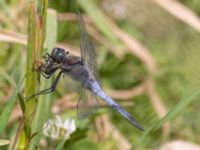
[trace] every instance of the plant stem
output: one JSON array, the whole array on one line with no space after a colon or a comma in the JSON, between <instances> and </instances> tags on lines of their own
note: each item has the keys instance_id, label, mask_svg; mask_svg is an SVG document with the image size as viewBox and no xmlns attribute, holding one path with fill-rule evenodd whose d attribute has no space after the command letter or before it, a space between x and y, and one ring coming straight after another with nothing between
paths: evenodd
<instances>
[{"instance_id":1,"label":"plant stem","mask_svg":"<svg viewBox=\"0 0 200 150\"><path fill-rule=\"evenodd\" d=\"M48 0L31 0L29 1L28 22L28 36L27 47L26 78L26 87L25 92L26 96L29 96L35 93L39 90L39 77L36 72L33 71L33 67L34 63L40 59L43 48L46 32L46 13L48 4ZM37 98L35 97L25 103L25 114L24 112L25 123L24 129L25 135L25 144L23 141L24 147L24 148L28 148L29 146L32 134L32 121L34 117L37 105ZM19 144L22 145L22 143Z\"/></svg>"}]
</instances>

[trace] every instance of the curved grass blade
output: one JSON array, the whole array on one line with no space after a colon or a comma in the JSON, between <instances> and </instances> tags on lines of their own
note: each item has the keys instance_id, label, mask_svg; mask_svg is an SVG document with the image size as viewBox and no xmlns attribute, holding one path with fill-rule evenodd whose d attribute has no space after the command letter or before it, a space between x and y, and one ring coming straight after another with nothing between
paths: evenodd
<instances>
[{"instance_id":1,"label":"curved grass blade","mask_svg":"<svg viewBox=\"0 0 200 150\"><path fill-rule=\"evenodd\" d=\"M200 91L199 89L197 90L192 92L192 94L190 93L182 100L170 111L158 122L157 122L154 124L147 130L146 131L141 138L140 138L138 143L137 146L142 145L143 141L147 138L150 133L154 132L158 129L165 123L168 121L172 120L176 115L182 111L184 111L184 108L188 106L192 101L197 100L196 97L198 97L200 95Z\"/></svg>"}]
</instances>

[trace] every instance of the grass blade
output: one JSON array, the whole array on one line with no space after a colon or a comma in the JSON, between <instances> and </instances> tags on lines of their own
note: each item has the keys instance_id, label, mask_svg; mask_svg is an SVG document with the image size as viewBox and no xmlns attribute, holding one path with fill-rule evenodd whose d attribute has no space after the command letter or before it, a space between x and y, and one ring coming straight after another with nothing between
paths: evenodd
<instances>
[{"instance_id":1,"label":"grass blade","mask_svg":"<svg viewBox=\"0 0 200 150\"><path fill-rule=\"evenodd\" d=\"M19 84L19 85L12 95L8 100L5 107L2 112L0 118L0 133L2 133L5 129L6 126L9 119L14 106L17 99L18 94L22 84L24 80L24 78Z\"/></svg>"},{"instance_id":2,"label":"grass blade","mask_svg":"<svg viewBox=\"0 0 200 150\"><path fill-rule=\"evenodd\" d=\"M192 101L196 100L196 96L197 98L200 94L200 90L199 89L190 93L186 96L185 97L184 99L179 102L179 104L178 104L166 114L166 116L158 122L154 124L148 129L146 131L143 135L139 140L138 145L142 145L144 146L143 142L147 137L150 133L154 132L158 129L165 123L168 121L172 120L177 114L184 110L184 108L186 108Z\"/></svg>"},{"instance_id":3,"label":"grass blade","mask_svg":"<svg viewBox=\"0 0 200 150\"><path fill-rule=\"evenodd\" d=\"M119 43L117 39L110 31L110 29L109 29L107 24L108 24L104 17L102 13L97 7L94 3L93 1L89 0L79 0L77 1L82 8L88 13L94 22L95 24L98 28L109 40L117 45L119 45Z\"/></svg>"},{"instance_id":4,"label":"grass blade","mask_svg":"<svg viewBox=\"0 0 200 150\"><path fill-rule=\"evenodd\" d=\"M66 141L67 140L62 140L58 145L56 148L56 150L62 150Z\"/></svg>"},{"instance_id":5,"label":"grass blade","mask_svg":"<svg viewBox=\"0 0 200 150\"><path fill-rule=\"evenodd\" d=\"M48 3L48 0L36 1L38 0L30 0L29 3L29 9L28 16L29 14L28 23L28 39L27 43L26 74L26 86L25 90L26 96L27 97L39 91L39 81L38 74L32 70L34 63L40 60L45 38L46 32L46 15ZM25 119L25 124L24 129L25 137L24 139L24 134L21 134L19 145L20 147L24 147L28 149L30 149L31 138L32 136L32 125L35 114L37 107L37 101L36 97L35 97L25 103L25 107L29 109L25 109L24 117Z\"/></svg>"},{"instance_id":6,"label":"grass blade","mask_svg":"<svg viewBox=\"0 0 200 150\"><path fill-rule=\"evenodd\" d=\"M34 133L35 132L41 131L42 128L44 123L49 116L50 106L50 105L52 101L50 99L50 94L46 94L48 95L41 95L39 98L38 104L34 119L32 127ZM49 9L47 13L47 26L46 39L45 43L47 47L48 52L50 52L53 48L55 46L57 37L56 38L57 32L57 15L56 11L52 10ZM49 78L48 82L45 82L45 79L42 78L41 83L41 87L40 89L42 90L48 87L50 87L51 83L51 81ZM38 136L34 138L33 143L37 143L38 140L39 142L40 136L42 134L38 134Z\"/></svg>"},{"instance_id":7,"label":"grass blade","mask_svg":"<svg viewBox=\"0 0 200 150\"><path fill-rule=\"evenodd\" d=\"M18 93L18 98L21 109L24 114L25 112L25 103L21 95Z\"/></svg>"},{"instance_id":8,"label":"grass blade","mask_svg":"<svg viewBox=\"0 0 200 150\"><path fill-rule=\"evenodd\" d=\"M47 118L49 114L49 109L51 101L48 99L50 99L50 95L48 94L46 95L41 95L38 102L38 107L35 116L33 126L34 132L35 132L39 129L40 129L43 124L45 120L45 118ZM56 43L57 23L57 16L56 12L52 10L48 10L47 19L47 33L46 44L48 51L52 50ZM42 90L46 87L50 87L51 83L51 82L49 79L47 84L47 81L45 84L45 80L42 79L41 86L41 90Z\"/></svg>"}]
</instances>

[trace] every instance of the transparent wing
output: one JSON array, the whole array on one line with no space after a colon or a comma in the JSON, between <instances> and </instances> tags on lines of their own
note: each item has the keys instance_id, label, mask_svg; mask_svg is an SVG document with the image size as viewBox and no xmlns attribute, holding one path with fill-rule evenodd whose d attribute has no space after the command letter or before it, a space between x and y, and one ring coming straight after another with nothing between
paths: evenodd
<instances>
[{"instance_id":1,"label":"transparent wing","mask_svg":"<svg viewBox=\"0 0 200 150\"><path fill-rule=\"evenodd\" d=\"M80 83L76 81L66 74L63 74L63 80L65 88L70 92L75 92L79 91L81 87L81 83Z\"/></svg>"},{"instance_id":2,"label":"transparent wing","mask_svg":"<svg viewBox=\"0 0 200 150\"><path fill-rule=\"evenodd\" d=\"M89 90L83 89L82 88L81 95L79 101L77 105L77 109L78 119L84 119L89 117L95 113L98 107L98 100L96 96L91 92Z\"/></svg>"},{"instance_id":3,"label":"transparent wing","mask_svg":"<svg viewBox=\"0 0 200 150\"><path fill-rule=\"evenodd\" d=\"M79 26L80 34L80 46L81 56L84 61L85 64L83 65L88 68L90 72L99 83L100 85L100 83L97 70L97 66L96 57L95 48L87 33L86 27L82 16L79 12L77 15L77 17Z\"/></svg>"},{"instance_id":4,"label":"transparent wing","mask_svg":"<svg viewBox=\"0 0 200 150\"><path fill-rule=\"evenodd\" d=\"M71 71L66 73L63 75L64 83L66 87L69 91L77 91L81 94L80 95L79 101L77 105L77 110L78 118L80 119L84 119L90 116L94 113L95 113L98 106L98 100L94 94L88 90L83 87L82 85L87 84L83 82L87 82L87 73L83 71L82 70L81 66L79 67L74 67Z\"/></svg>"},{"instance_id":5,"label":"transparent wing","mask_svg":"<svg viewBox=\"0 0 200 150\"><path fill-rule=\"evenodd\" d=\"M65 87L70 91L75 91L73 92L77 91L75 92L79 91L79 90L81 87L83 83L85 76L83 76L83 67L80 65L75 65L77 66L73 66L73 68L69 71L63 74L63 79Z\"/></svg>"}]
</instances>

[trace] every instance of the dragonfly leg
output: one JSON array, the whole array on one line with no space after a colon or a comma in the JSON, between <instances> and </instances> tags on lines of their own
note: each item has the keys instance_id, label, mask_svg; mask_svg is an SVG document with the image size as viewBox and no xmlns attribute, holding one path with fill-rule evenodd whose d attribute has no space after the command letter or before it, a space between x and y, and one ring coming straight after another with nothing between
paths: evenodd
<instances>
[{"instance_id":1,"label":"dragonfly leg","mask_svg":"<svg viewBox=\"0 0 200 150\"><path fill-rule=\"evenodd\" d=\"M45 73L41 71L42 72L38 72L45 78L48 79L53 75L56 70L54 71L49 74L45 74Z\"/></svg>"},{"instance_id":2,"label":"dragonfly leg","mask_svg":"<svg viewBox=\"0 0 200 150\"><path fill-rule=\"evenodd\" d=\"M51 87L41 91L30 96L25 98L25 99L29 99L35 96L46 94L53 92L55 89L61 76L63 72L61 71L57 76L55 80L53 82L51 86Z\"/></svg>"},{"instance_id":3,"label":"dragonfly leg","mask_svg":"<svg viewBox=\"0 0 200 150\"><path fill-rule=\"evenodd\" d=\"M60 66L61 65L54 65L56 66L52 66L49 70L49 68L43 67L41 69L37 70L36 71L40 73L44 78L49 79L55 72Z\"/></svg>"}]
</instances>

